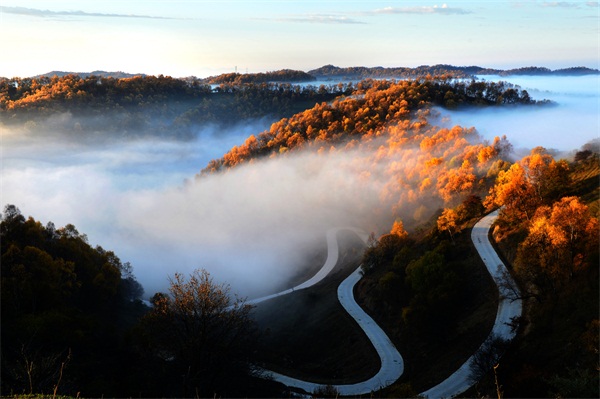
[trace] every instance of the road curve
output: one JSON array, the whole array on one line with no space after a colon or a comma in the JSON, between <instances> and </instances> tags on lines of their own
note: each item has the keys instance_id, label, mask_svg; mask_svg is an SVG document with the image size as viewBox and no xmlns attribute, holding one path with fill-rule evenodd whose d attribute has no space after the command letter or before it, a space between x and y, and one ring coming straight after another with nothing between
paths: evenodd
<instances>
[{"instance_id":1,"label":"road curve","mask_svg":"<svg viewBox=\"0 0 600 399\"><path fill-rule=\"evenodd\" d=\"M333 385L340 395L357 395L366 394L381 389L390 385L402 375L404 368L404 363L400 354L385 333L370 316L366 314L354 299L353 288L362 277L360 266L341 283L338 289L338 298L343 307L354 319L363 330L373 345L381 360L381 368L375 375L368 380L353 384ZM368 235L361 230L353 228L336 228L327 231L328 256L323 268L310 279L294 288L271 295L247 301L247 303L254 304L306 288L316 284L328 275L337 263L339 254L339 249L337 239L337 233L341 230L350 230L355 232L363 241L367 241ZM271 371L263 370L267 376L290 387L300 388L307 392L311 393L324 386L321 384L300 380Z\"/></svg>"},{"instance_id":2,"label":"road curve","mask_svg":"<svg viewBox=\"0 0 600 399\"><path fill-rule=\"evenodd\" d=\"M254 305L265 301L271 299L292 293L293 292L308 288L323 280L333 269L338 262L339 252L339 248L337 238L337 232L344 230L349 230L355 232L365 243L368 239L368 234L358 228L348 227L337 227L327 231L326 236L328 252L327 258L321 269L312 277L308 280L292 288L273 294L245 301L245 304Z\"/></svg>"},{"instance_id":3,"label":"road curve","mask_svg":"<svg viewBox=\"0 0 600 399\"><path fill-rule=\"evenodd\" d=\"M361 279L360 266L338 286L338 298L345 309L357 322L371 341L380 357L382 366L376 375L365 381L353 384L341 385L333 385L341 395L358 395L370 393L391 385L403 374L404 363L400 354L382 329L360 307L356 302L353 295L353 287ZM471 238L477 251L498 288L500 300L494 325L490 333L490 337L495 336L508 340L513 339L516 334L511 325L515 318L521 316L523 303L519 300L510 300L509 289L500 284L503 278L509 279L509 283L516 286L489 240L488 235L491 226L498 216L498 210L482 218L472 229ZM366 242L368 237L363 231L353 228L336 228L327 231L328 256L323 268L310 279L296 287L274 294L248 301L249 304L255 304L315 285L329 274L338 261L339 249L336 236L339 231L347 229L355 232ZM471 364L475 356L474 354L456 371L441 383L419 394L427 398L449 398L459 395L474 385L471 375ZM267 370L263 370L266 375L287 386L299 388L310 393L324 385L297 379ZM483 349L483 343L476 353Z\"/></svg>"},{"instance_id":4,"label":"road curve","mask_svg":"<svg viewBox=\"0 0 600 399\"><path fill-rule=\"evenodd\" d=\"M472 229L471 238L488 271L498 287L500 300L494 325L490 334L490 338L494 335L507 340L512 340L516 334L509 324L511 323L513 318L521 316L522 310L522 300L510 300L509 290L500 284L502 278L507 277L512 285L516 287L507 271L506 267L500 259L488 238L489 231L491 226L498 216L498 209L482 218ZM475 384L470 377L471 371L471 364L475 354L454 373L441 383L420 394L428 398L448 398L456 396L464 392ZM477 350L482 351L483 345Z\"/></svg>"}]
</instances>

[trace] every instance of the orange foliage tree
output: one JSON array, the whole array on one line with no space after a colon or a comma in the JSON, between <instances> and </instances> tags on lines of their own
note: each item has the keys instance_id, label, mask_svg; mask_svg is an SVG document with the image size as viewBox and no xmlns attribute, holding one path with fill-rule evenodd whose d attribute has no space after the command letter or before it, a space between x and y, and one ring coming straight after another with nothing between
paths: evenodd
<instances>
[{"instance_id":1,"label":"orange foliage tree","mask_svg":"<svg viewBox=\"0 0 600 399\"><path fill-rule=\"evenodd\" d=\"M569 182L568 173L568 165L565 160L556 161L543 147L537 147L531 151L530 155L525 157L520 161L512 165L507 171L499 171L495 184L490 190L485 202L486 207L491 208L503 206L503 214L510 220L531 219L537 207L543 204L551 204L558 194L563 191Z\"/></svg>"},{"instance_id":2,"label":"orange foliage tree","mask_svg":"<svg viewBox=\"0 0 600 399\"><path fill-rule=\"evenodd\" d=\"M301 150L315 152L319 154L352 152L350 167L360 184L378 187L381 205L378 214L389 213L390 219L402 218L405 226L424 221L440 208L457 206L469 194L481 195L488 190L483 179L512 148L505 138L497 138L491 143L484 141L473 128L454 127L442 128L429 124L430 108L424 107L430 99L436 83L428 80L399 81L366 81L356 85L355 96L337 99L331 103L323 103L272 124L269 130L261 133L252 140L234 148L221 159L213 160L201 174L224 171L241 163L264 157L293 156Z\"/></svg>"},{"instance_id":3,"label":"orange foliage tree","mask_svg":"<svg viewBox=\"0 0 600 399\"><path fill-rule=\"evenodd\" d=\"M440 216L437 220L437 226L439 231L447 231L450 236L452 241L454 242L454 233L459 232L459 226L458 222L459 218L458 214L455 210L451 209L444 209Z\"/></svg>"},{"instance_id":4,"label":"orange foliage tree","mask_svg":"<svg viewBox=\"0 0 600 399\"><path fill-rule=\"evenodd\" d=\"M519 245L515 267L516 272L530 285L542 292L549 289L553 291L571 279L578 271L586 269L598 262L593 258L598 252L598 220L590 216L588 208L576 197L565 197L556 202L551 206L540 206L529 224L527 238Z\"/></svg>"}]
</instances>

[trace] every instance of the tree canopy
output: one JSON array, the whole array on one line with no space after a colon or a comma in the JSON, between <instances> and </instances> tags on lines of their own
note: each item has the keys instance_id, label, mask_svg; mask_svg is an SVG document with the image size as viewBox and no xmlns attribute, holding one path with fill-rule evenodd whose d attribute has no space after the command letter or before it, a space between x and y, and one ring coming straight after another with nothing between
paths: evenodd
<instances>
[{"instance_id":1,"label":"tree canopy","mask_svg":"<svg viewBox=\"0 0 600 399\"><path fill-rule=\"evenodd\" d=\"M216 392L225 392L232 382L252 372L252 366L249 362L256 344L256 329L249 313L252 307L239 299L232 301L228 286L224 284L216 284L206 270L195 270L188 278L178 273L170 280L169 295L158 293L152 298L153 306L150 312L144 316L141 323L153 361L163 363L162 368L166 370L164 380L167 385L174 384L168 381L182 375L184 379L181 395L185 397L196 395L207 396Z\"/></svg>"},{"instance_id":2,"label":"tree canopy","mask_svg":"<svg viewBox=\"0 0 600 399\"><path fill-rule=\"evenodd\" d=\"M131 265L123 262L111 251L90 246L85 235L78 232L73 224L57 229L51 221L45 226L31 217L26 219L15 205L6 205L0 226L1 254L2 361L2 393L74 393L75 386L93 397L106 392L115 392L116 374L125 370L118 363L126 364L126 353L122 341L125 330L136 322L136 318L146 310L140 299L144 291L133 275ZM113 372L106 371L115 363ZM58 372L64 377L59 383ZM69 363L65 371L62 363ZM99 365L105 368L99 372Z\"/></svg>"}]
</instances>

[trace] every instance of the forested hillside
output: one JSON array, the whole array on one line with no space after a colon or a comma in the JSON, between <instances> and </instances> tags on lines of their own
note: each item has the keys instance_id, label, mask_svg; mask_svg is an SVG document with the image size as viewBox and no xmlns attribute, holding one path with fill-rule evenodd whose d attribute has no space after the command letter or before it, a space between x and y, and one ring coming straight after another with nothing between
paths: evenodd
<instances>
[{"instance_id":1,"label":"forested hillside","mask_svg":"<svg viewBox=\"0 0 600 399\"><path fill-rule=\"evenodd\" d=\"M352 96L338 99L331 103L320 103L309 109L273 124L269 130L250 137L243 145L235 147L222 158L211 162L205 171L217 171L245 161L284 152L309 148L316 150L328 150L333 146L351 147L360 143L368 143L379 137L393 136L395 129L417 131L427 124L428 105L440 105L450 108L472 105L481 106L519 104L531 105L539 103L530 98L526 90L521 90L506 82L490 83L473 81L469 82L455 81L448 77L395 81L364 80L356 84ZM435 140L422 145L426 147L434 146ZM441 137L440 141L448 141L448 137Z\"/></svg>"},{"instance_id":2,"label":"forested hillside","mask_svg":"<svg viewBox=\"0 0 600 399\"><path fill-rule=\"evenodd\" d=\"M226 283L215 283L207 272L199 270L191 276L176 274L172 277L169 293L153 294L151 307L140 301L144 291L133 274L133 267L128 263L122 263L114 252L89 245L86 235L79 232L72 224L57 229L51 221L45 226L31 217L25 218L15 205L6 205L0 222L1 262L2 360L0 394L4 396L35 394L93 397L109 396L116 397L207 397L217 392L227 392L233 396L273 396L273 392L257 382L247 364L254 356L256 330L248 314L250 307L231 299ZM202 303L201 316L196 313Z\"/></svg>"},{"instance_id":3,"label":"forested hillside","mask_svg":"<svg viewBox=\"0 0 600 399\"><path fill-rule=\"evenodd\" d=\"M249 74L233 73L227 73L202 79L202 82L209 84L218 84L227 83L232 84L261 83L286 82L291 83L308 82L316 80L315 77L305 72L287 69L263 73L253 73Z\"/></svg>"},{"instance_id":4,"label":"forested hillside","mask_svg":"<svg viewBox=\"0 0 600 399\"><path fill-rule=\"evenodd\" d=\"M457 66L441 64L431 66L425 65L413 68L407 67L339 67L331 65L326 65L308 72L319 79L354 79L359 80L367 78L403 78L401 79L421 77L426 75L437 76L445 74L450 74L457 78L472 78L476 75L498 75L502 76L525 75L543 76L558 75L571 75L573 76L599 73L599 70L582 67L578 67L553 70L541 67L525 67L506 70L490 68L486 68L478 66Z\"/></svg>"},{"instance_id":5,"label":"forested hillside","mask_svg":"<svg viewBox=\"0 0 600 399\"><path fill-rule=\"evenodd\" d=\"M195 78L179 79L163 76L138 76L130 78L109 78L91 75L84 78L76 75L50 77L0 79L0 120L9 127L24 128L34 134L43 134L49 130L70 134L72 138L158 136L180 138L194 138L197 129L212 124L223 127L264 117L274 120L291 115L323 101L329 101L339 95L352 93L349 85L322 86L318 87L310 86L303 87L269 82L251 83L224 80L215 88Z\"/></svg>"},{"instance_id":6,"label":"forested hillside","mask_svg":"<svg viewBox=\"0 0 600 399\"><path fill-rule=\"evenodd\" d=\"M288 117L323 102L329 102L340 96L361 96L372 86L381 89L390 82L365 81L356 85L352 83L338 83L330 85L294 85L288 82L315 80L312 76L301 71L283 70L259 74L226 74L204 79L191 78L178 79L167 76L138 76L119 78L88 74L65 74L48 77L0 79L0 119L6 127L23 128L32 134L42 134L50 130L76 138L84 138L157 136L179 138L193 138L198 128L212 124L223 128L251 119L268 118L272 120ZM411 109L421 101L439 104L452 108L469 104L477 105L527 103L531 102L527 93L505 82L493 83L476 82L451 82L461 75L457 68L429 69L418 72L415 76L424 76L429 73L430 78L420 78L414 86L418 93L418 99L407 96ZM447 73L443 79L431 78L431 73ZM384 104L378 106L382 117L386 111Z\"/></svg>"},{"instance_id":7,"label":"forested hillside","mask_svg":"<svg viewBox=\"0 0 600 399\"><path fill-rule=\"evenodd\" d=\"M478 290L486 279L477 272L477 257L469 240L469 232L474 222L487 211L503 206L492 235L518 283L519 290L513 291L513 298L525 300L525 315L513 325L519 328L517 338L511 344L496 342L483 362L490 365L499 364L495 371L472 368L473 376L484 377L466 396L495 396L498 388L505 397L598 397L597 365L599 324L599 296L598 209L599 150L596 143L581 150L571 162L553 159L544 148L536 148L527 156L500 171L483 202L478 195L470 195L462 203L445 208L422 233L408 235L395 224L389 234L381 236L364 254L365 276L362 286L363 303L388 330L399 347L405 348L406 357L418 370L407 373L405 383L389 389L391 395L418 392L435 382L435 368L431 365L441 363L439 354L428 360L437 345L455 345L457 336L469 334L473 314L483 311L482 306L469 316L463 312L479 301L489 301L490 297Z\"/></svg>"},{"instance_id":8,"label":"forested hillside","mask_svg":"<svg viewBox=\"0 0 600 399\"><path fill-rule=\"evenodd\" d=\"M379 237L366 252L363 261L366 277L362 284L363 303L387 329L413 366L398 383L388 391L391 396L416 394L443 379L442 365L454 361L457 368L483 341L495 315L494 291L469 240L469 231L475 221L487 211L503 207L494 235L512 268L526 303L524 319L514 322L520 333L501 362L498 377L508 396L597 396L598 379L593 359L598 349L598 187L598 148L591 144L577 153L574 161L556 160L543 148L534 149L530 155L515 163L509 162L510 142L498 138L492 143L481 142L475 131L456 126L450 130L428 125L426 104L502 104L507 97L530 103L526 95L509 88L484 101L467 85L426 79L398 83L367 81L359 83L353 96L322 104L272 125L271 130L249 138L244 145L234 148L221 159L212 161L202 174L213 173L266 157L287 156L301 150L312 150L321 154L351 152L354 157L355 172L368 185L380 186L381 214L388 214L390 233ZM475 387L472 395L495 394L494 374ZM494 87L484 86L480 93L494 93ZM483 370L473 370L478 375L483 375Z\"/></svg>"},{"instance_id":9,"label":"forested hillside","mask_svg":"<svg viewBox=\"0 0 600 399\"><path fill-rule=\"evenodd\" d=\"M466 360L487 336L495 318L497 293L469 239L470 227L489 210L503 209L492 234L521 290L514 293L525 301L524 317L513 324L519 333L514 342L493 349L509 348L495 370L474 370L482 379L467 396L495 396L498 382L506 396L555 397L598 396L598 210L599 148L591 143L570 160L555 160L545 148L537 148L521 160L512 160L512 146L504 136L485 141L474 128L434 126L430 121L434 108L548 106L532 100L527 92L509 84L458 80L448 75L399 81L373 80L315 88L273 83L245 83L239 75L223 76L215 88L194 79L181 80L162 76L119 79L68 75L64 77L0 80L0 115L5 126L25 126L30 133L43 132L54 114L65 115L58 126L76 135L116 132L124 136L142 134L187 137L196 125L211 123L227 124L268 115L284 117L208 164L190 184L201 184L208 174L222 174L274 158L283 160L305 153L345 160L343 166L358 184L353 187L359 202L364 187L376 196L362 203L368 217L363 228L384 234L373 234L362 259L364 278L357 290L359 299L405 356L407 367L402 379L379 395L409 397L440 382ZM32 393L127 397L270 396L283 394L259 379L251 365L256 356L256 330L242 301L232 301L226 284L214 283L206 271L171 277L169 293L151 293L152 309L139 300L143 290L134 277L131 266L101 247L92 247L73 225L58 228L25 218L13 204L5 208L0 227L2 263L2 395ZM332 194L349 183L340 179L328 188Z\"/></svg>"},{"instance_id":10,"label":"forested hillside","mask_svg":"<svg viewBox=\"0 0 600 399\"><path fill-rule=\"evenodd\" d=\"M597 143L584 146L571 162L554 160L543 148L537 148L499 175L486 201L488 207L503 206L493 235L501 252L513 267L512 271L521 291L514 294L525 301L526 309L516 341L500 364L497 375L508 396L521 397L541 396L558 397L599 397L598 359L600 326L599 321L599 238L599 181L600 177L599 148Z\"/></svg>"},{"instance_id":11,"label":"forested hillside","mask_svg":"<svg viewBox=\"0 0 600 399\"><path fill-rule=\"evenodd\" d=\"M144 290L135 278L130 264L121 262L116 254L101 247L90 246L85 235L80 233L72 224L57 229L51 221L45 226L31 217L26 219L14 204L5 207L0 226L1 244L2 373L2 395L13 393L69 393L74 396L81 389L87 396L98 396L105 392L113 392L116 396L132 359L125 333L147 309L140 300Z\"/></svg>"}]
</instances>

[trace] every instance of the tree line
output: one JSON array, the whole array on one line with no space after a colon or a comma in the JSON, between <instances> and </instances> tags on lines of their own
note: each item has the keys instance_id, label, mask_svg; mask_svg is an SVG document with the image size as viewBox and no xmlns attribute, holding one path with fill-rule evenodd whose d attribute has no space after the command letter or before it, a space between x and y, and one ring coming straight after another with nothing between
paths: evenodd
<instances>
[{"instance_id":1,"label":"tree line","mask_svg":"<svg viewBox=\"0 0 600 399\"><path fill-rule=\"evenodd\" d=\"M523 75L543 76L560 75L568 75L573 76L591 74L598 74L599 70L583 67L576 67L553 70L543 67L525 67L506 70L488 68L477 66L456 66L445 64L440 64L436 65L425 65L413 68L409 67L339 67L331 65L326 65L316 69L308 71L309 74L321 79L340 79L393 78L398 79L415 78L429 75L433 76L440 75L451 75L456 78L470 79L477 75L498 75L502 76Z\"/></svg>"},{"instance_id":2,"label":"tree line","mask_svg":"<svg viewBox=\"0 0 600 399\"><path fill-rule=\"evenodd\" d=\"M556 160L542 147L534 148L529 155L513 163L508 162L493 176L488 176L486 185L474 185L462 202L441 208L431 219L428 230L406 234L401 220L397 220L388 233L371 242L363 257L364 280L360 292L369 292L362 302L391 333L401 347L406 346L406 358L418 367L420 359L427 358L433 345L448 345L465 309L472 307L483 280L477 269L477 257L469 241L469 232L474 222L486 212L501 207L500 216L493 230L493 236L517 283L518 290L506 279L502 284L512 293L510 299L523 299L525 312L512 326L520 331L513 343L487 341L487 352L477 358L484 369L473 368L474 396L502 394L511 397L598 397L597 363L599 323L598 318L599 269L597 180L600 173L600 155L596 145L586 145L572 161ZM416 393L424 388L422 379L408 379L417 387L405 384L390 392Z\"/></svg>"},{"instance_id":3,"label":"tree line","mask_svg":"<svg viewBox=\"0 0 600 399\"><path fill-rule=\"evenodd\" d=\"M505 82L458 81L446 76L412 80L392 81L367 79L353 85L351 95L341 97L330 103L323 102L301 112L272 124L269 130L248 138L244 144L234 147L220 159L212 160L203 172L212 172L231 167L248 160L309 147L319 149L353 140L368 140L382 134L390 124L409 121L420 111L431 105L440 105L450 108L465 106L480 106L521 104L530 105L539 103L530 98L527 92Z\"/></svg>"},{"instance_id":4,"label":"tree line","mask_svg":"<svg viewBox=\"0 0 600 399\"><path fill-rule=\"evenodd\" d=\"M195 78L177 79L167 76L137 76L130 78L118 78L94 76L82 77L73 74L60 77L51 77L0 79L0 115L5 125L25 128L34 132L42 132L49 128L68 133L75 137L83 137L99 133L112 136L158 135L168 137L186 138L194 137L196 127L211 124L228 126L248 120L268 117L275 120L293 114L322 101L329 101L339 95L349 93L351 89L346 85L318 86L300 86L287 83L260 82L240 83L226 81L212 86ZM48 118L55 115L68 115L62 122L48 122Z\"/></svg>"},{"instance_id":5,"label":"tree line","mask_svg":"<svg viewBox=\"0 0 600 399\"><path fill-rule=\"evenodd\" d=\"M287 69L275 71L260 73L243 74L235 72L236 73L227 73L202 79L203 82L210 84L220 84L224 83L240 85L250 83L271 83L275 82L290 83L308 82L316 80L314 76L302 71Z\"/></svg>"},{"instance_id":6,"label":"tree line","mask_svg":"<svg viewBox=\"0 0 600 399\"><path fill-rule=\"evenodd\" d=\"M143 289L134 276L131 264L122 262L114 252L90 245L85 234L79 233L73 225L57 228L50 222L45 226L31 217L25 218L15 205L6 205L0 222L1 262L2 359L0 392L2 396L35 394L93 397L109 396L120 397L206 397L215 395L248 396L274 396L273 388L256 377L257 373L251 367L258 331L249 315L251 307L232 297L227 285L214 282L206 270L198 270L189 276L177 274L171 277L169 293L156 293L151 299L151 307L142 301Z\"/></svg>"},{"instance_id":7,"label":"tree line","mask_svg":"<svg viewBox=\"0 0 600 399\"><path fill-rule=\"evenodd\" d=\"M367 80L357 83L342 83L327 85L295 85L261 80L246 82L241 75L229 78L223 77L218 85L210 85L196 78L177 79L167 76L137 76L129 78L116 78L91 75L84 77L71 74L51 77L0 79L0 115L6 126L23 128L34 133L41 134L49 129L68 134L72 137L111 137L160 136L186 139L194 137L198 127L209 125L230 126L247 120L267 117L276 120L296 114L324 103L336 118L340 114L329 103L337 98L348 97L358 100L355 105L343 104L346 113L343 117L351 121L357 117L350 108L362 108L362 98L369 89L373 91L384 90L401 83ZM415 81L406 90L417 90L401 94L411 103L409 107L412 111L426 102L454 108L466 105L527 104L533 103L527 92L504 82L493 83L454 81L449 75L436 78L430 77ZM386 105L372 104L372 108L377 109L381 119L395 117L396 109L388 117ZM371 128L372 122L360 123L357 132L361 135L360 126ZM346 125L342 127L346 133L353 128ZM328 130L338 129L339 125L333 124ZM370 96L371 101L377 100Z\"/></svg>"}]
</instances>

